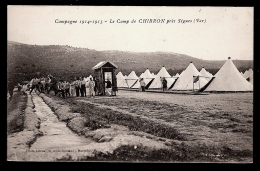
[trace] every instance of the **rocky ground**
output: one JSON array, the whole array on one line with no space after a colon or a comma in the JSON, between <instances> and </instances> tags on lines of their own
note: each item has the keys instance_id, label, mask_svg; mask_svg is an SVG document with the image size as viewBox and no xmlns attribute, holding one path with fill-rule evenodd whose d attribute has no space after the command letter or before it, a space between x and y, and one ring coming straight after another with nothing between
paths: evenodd
<instances>
[{"instance_id":1,"label":"rocky ground","mask_svg":"<svg viewBox=\"0 0 260 171\"><path fill-rule=\"evenodd\" d=\"M29 161L152 161L156 162L160 161L169 162L252 162L252 110L253 106L252 93L228 94L215 94L199 96L199 95L164 94L152 93L120 91L115 97L99 97L93 98L71 97L64 99L50 95L32 93L32 95L25 95L20 97L25 100L18 100L23 107L17 107L16 102L12 104L14 110L24 111L22 122L22 126L16 131L9 131L8 138L8 160ZM8 125L11 127L11 123L20 119L19 117L9 117ZM7 116L15 116L10 109Z\"/></svg>"}]
</instances>

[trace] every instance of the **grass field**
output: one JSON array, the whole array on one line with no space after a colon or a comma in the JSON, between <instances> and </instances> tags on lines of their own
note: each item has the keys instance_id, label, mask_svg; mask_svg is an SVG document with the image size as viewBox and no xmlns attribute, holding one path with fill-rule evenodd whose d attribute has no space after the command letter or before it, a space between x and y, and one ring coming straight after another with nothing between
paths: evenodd
<instances>
[{"instance_id":1,"label":"grass field","mask_svg":"<svg viewBox=\"0 0 260 171\"><path fill-rule=\"evenodd\" d=\"M190 160L195 161L201 159L197 154L206 154L206 156L226 156L226 161L241 161L252 162L253 140L253 93L235 93L217 94L201 95L167 94L158 93L121 91L114 97L79 98L71 97L64 100L70 103L73 112L78 112L94 122L95 124L92 123L93 129L97 129L102 125L113 123L126 126L132 131L139 131L148 133L153 135L178 141L184 143L182 150L186 149L186 153L190 155ZM129 147L123 147L119 149L117 154L120 156L121 152ZM144 153L139 151L136 155ZM150 159L148 154L146 159Z\"/></svg>"}]
</instances>

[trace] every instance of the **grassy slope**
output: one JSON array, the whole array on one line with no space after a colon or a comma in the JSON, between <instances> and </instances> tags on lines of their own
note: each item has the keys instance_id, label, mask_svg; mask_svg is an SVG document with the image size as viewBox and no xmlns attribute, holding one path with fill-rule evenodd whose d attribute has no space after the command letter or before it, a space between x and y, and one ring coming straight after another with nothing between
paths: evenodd
<instances>
[{"instance_id":1,"label":"grassy slope","mask_svg":"<svg viewBox=\"0 0 260 171\"><path fill-rule=\"evenodd\" d=\"M191 60L199 71L203 66L204 67L214 74L218 71L225 61L211 61L203 60L182 54L161 52L140 53L117 51L98 51L85 48L79 48L68 46L51 45L47 46L30 45L13 42L8 42L8 54L7 63L9 76L17 72L16 76L21 79L28 79L28 77L37 72L44 74L51 74L70 78L74 76L79 76L92 74L94 72L90 69L99 62L103 60L109 60L116 63L119 67L117 71L121 71L127 76L133 69L138 75L147 68L152 72L157 73L164 65L170 74L174 74L179 73L188 66ZM247 69L253 67L253 61L247 61L233 60L238 69L243 72Z\"/></svg>"}]
</instances>

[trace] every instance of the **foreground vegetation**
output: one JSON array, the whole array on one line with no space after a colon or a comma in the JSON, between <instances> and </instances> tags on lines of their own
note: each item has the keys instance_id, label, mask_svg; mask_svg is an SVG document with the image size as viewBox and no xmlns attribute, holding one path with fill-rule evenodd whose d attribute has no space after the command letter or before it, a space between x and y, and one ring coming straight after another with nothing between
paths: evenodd
<instances>
[{"instance_id":1,"label":"foreground vegetation","mask_svg":"<svg viewBox=\"0 0 260 171\"><path fill-rule=\"evenodd\" d=\"M7 100L7 133L12 134L10 133L18 132L23 130L24 112L24 111L26 107L27 100L27 96L22 94L23 93L19 92L15 91L13 96L12 98Z\"/></svg>"},{"instance_id":2,"label":"foreground vegetation","mask_svg":"<svg viewBox=\"0 0 260 171\"><path fill-rule=\"evenodd\" d=\"M159 104L154 101L145 101L128 98L113 99L101 98L92 99L84 98L68 98L64 100L70 105L72 112L80 113L83 117L87 118L88 122L85 126L94 130L107 127L111 124L117 124L126 126L132 131L138 131L148 133L155 136L174 140L179 143L169 143L170 149L153 150L146 147L140 146L136 147L132 146L122 146L115 150L113 154L96 153L95 157L81 160L126 161L145 161L188 162L229 162L252 161L252 143L250 149L250 142L248 138L252 135L252 121L251 114L248 115L241 113L243 117L227 112L220 111L214 114L215 111L202 112L206 118L210 118L208 123L198 116L196 112L192 115L190 109L182 106L166 104ZM198 134L199 130L205 126L214 132L216 132L204 135ZM180 123L175 127L162 123L166 122L172 123L174 120ZM154 122L153 117L162 120L163 122ZM173 114L175 110L177 115L170 118L169 112ZM187 120L184 114L188 115L193 121ZM143 118L142 115L149 116L151 120ZM218 122L222 119L230 120L227 122ZM150 109L149 115L146 112L146 107ZM184 132L183 130L189 130L189 133ZM187 122L189 126L184 124ZM120 105L117 104L120 100ZM115 109L120 108L120 110ZM158 115L153 114L158 113Z\"/></svg>"}]
</instances>

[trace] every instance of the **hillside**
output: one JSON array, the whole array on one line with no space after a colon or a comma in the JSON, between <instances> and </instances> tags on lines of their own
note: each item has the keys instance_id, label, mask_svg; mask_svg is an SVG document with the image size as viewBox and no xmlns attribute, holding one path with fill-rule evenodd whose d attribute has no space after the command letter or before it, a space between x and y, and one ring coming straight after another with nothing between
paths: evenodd
<instances>
[{"instance_id":1,"label":"hillside","mask_svg":"<svg viewBox=\"0 0 260 171\"><path fill-rule=\"evenodd\" d=\"M69 46L51 45L44 46L23 44L15 42L8 42L7 51L7 67L8 77L18 77L23 80L28 79L37 73L40 74L50 74L65 78L72 78L76 76L85 76L93 73L94 72L90 69L99 62L105 60L110 60L119 66L117 72L122 71L124 75L128 75L133 69L138 75L145 71L146 68L149 68L151 72L157 73L164 65L171 75L179 73L188 66L191 60L199 71L203 67L214 74L217 72L226 60L213 61L211 60L203 60L182 54L163 52L144 52L140 53L120 51L98 51L90 49L73 47ZM253 68L253 60L233 60L234 63L240 71L244 72L246 69Z\"/></svg>"}]
</instances>

